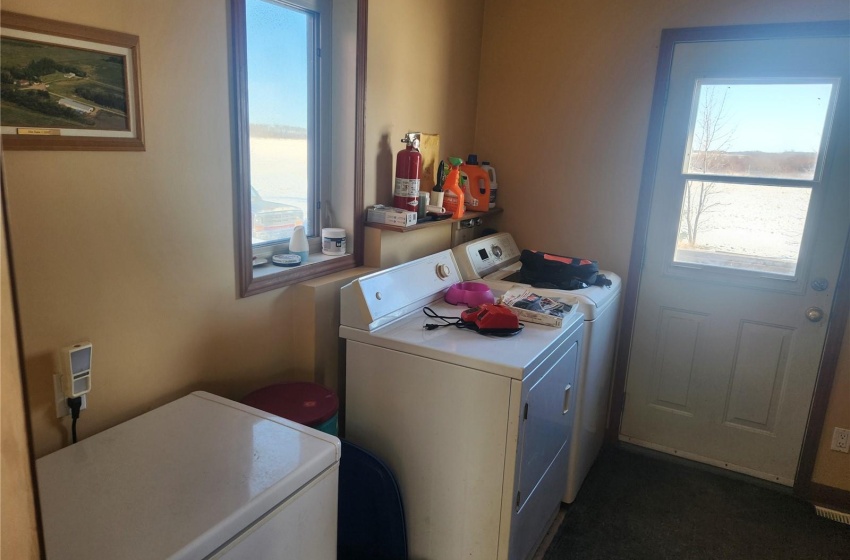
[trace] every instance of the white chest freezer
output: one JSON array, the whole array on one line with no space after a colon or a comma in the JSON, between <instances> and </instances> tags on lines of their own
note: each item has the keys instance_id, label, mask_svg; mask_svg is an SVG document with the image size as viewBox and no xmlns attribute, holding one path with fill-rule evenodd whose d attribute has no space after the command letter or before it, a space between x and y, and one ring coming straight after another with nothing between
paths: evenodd
<instances>
[{"instance_id":1,"label":"white chest freezer","mask_svg":"<svg viewBox=\"0 0 850 560\"><path fill-rule=\"evenodd\" d=\"M47 559L127 559L288 558L326 560L336 556L337 487L340 446L337 438L212 394L196 392L40 459L36 466Z\"/></svg>"}]
</instances>

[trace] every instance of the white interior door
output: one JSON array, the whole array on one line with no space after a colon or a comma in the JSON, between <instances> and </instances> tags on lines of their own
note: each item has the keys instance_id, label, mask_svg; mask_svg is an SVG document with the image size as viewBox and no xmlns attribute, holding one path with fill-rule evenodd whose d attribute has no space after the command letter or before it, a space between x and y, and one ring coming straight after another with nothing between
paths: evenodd
<instances>
[{"instance_id":1,"label":"white interior door","mask_svg":"<svg viewBox=\"0 0 850 560\"><path fill-rule=\"evenodd\" d=\"M850 218L848 147L850 43L846 37L680 43L675 46L663 123L628 370L620 439L786 484L793 485Z\"/></svg>"}]
</instances>

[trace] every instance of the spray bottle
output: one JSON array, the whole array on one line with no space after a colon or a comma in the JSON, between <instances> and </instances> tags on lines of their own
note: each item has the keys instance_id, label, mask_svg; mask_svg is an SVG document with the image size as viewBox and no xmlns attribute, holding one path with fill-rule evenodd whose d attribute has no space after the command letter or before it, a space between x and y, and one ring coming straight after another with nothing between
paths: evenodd
<instances>
[{"instance_id":1,"label":"spray bottle","mask_svg":"<svg viewBox=\"0 0 850 560\"><path fill-rule=\"evenodd\" d=\"M465 209L464 198L464 194L459 185L460 173L460 166L463 162L462 158L450 157L449 160L451 168L443 185L444 196L443 205L447 211L452 212L452 218L457 219L462 217Z\"/></svg>"}]
</instances>

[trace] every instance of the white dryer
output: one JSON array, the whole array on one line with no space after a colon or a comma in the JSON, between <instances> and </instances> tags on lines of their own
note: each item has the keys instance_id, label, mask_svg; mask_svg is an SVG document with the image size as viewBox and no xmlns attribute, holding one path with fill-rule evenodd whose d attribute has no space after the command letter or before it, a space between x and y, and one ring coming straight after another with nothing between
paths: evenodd
<instances>
[{"instance_id":1,"label":"white dryer","mask_svg":"<svg viewBox=\"0 0 850 560\"><path fill-rule=\"evenodd\" d=\"M404 503L410 557L425 559L522 559L531 556L557 513L564 490L575 402L574 384L580 356L584 323L575 306L560 328L528 324L514 337L496 338L452 326L430 329L426 325L440 323L423 312L425 306L442 316L459 317L464 308L447 304L442 298L449 287L462 280L450 250L365 276L341 288L341 337L346 339L346 437L381 457L396 474Z\"/></svg>"},{"instance_id":2,"label":"white dryer","mask_svg":"<svg viewBox=\"0 0 850 560\"><path fill-rule=\"evenodd\" d=\"M577 290L534 289L539 294L578 300L580 310L584 316L585 332L580 367L576 385L578 395L568 471L567 488L563 498L564 503L573 503L583 481L596 458L602 445L606 428L621 295L621 278L611 271L600 271L613 283L610 287L594 286ZM496 233L455 247L453 251L464 280L469 281L482 279L504 292L514 285L524 285L519 278L521 252L510 233Z\"/></svg>"},{"instance_id":3,"label":"white dryer","mask_svg":"<svg viewBox=\"0 0 850 560\"><path fill-rule=\"evenodd\" d=\"M340 443L337 438L209 393L196 392L35 461L47 559L89 560L94 559L201 559L254 560L280 558L323 560L336 557L337 507Z\"/></svg>"}]
</instances>

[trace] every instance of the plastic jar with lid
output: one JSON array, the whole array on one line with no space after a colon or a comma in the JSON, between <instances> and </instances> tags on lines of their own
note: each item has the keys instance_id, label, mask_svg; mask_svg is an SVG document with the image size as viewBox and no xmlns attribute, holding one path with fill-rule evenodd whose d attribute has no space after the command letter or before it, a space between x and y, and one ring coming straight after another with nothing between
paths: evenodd
<instances>
[{"instance_id":1,"label":"plastic jar with lid","mask_svg":"<svg viewBox=\"0 0 850 560\"><path fill-rule=\"evenodd\" d=\"M344 229L340 228L322 228L322 253L326 255L335 256L346 255L346 233Z\"/></svg>"}]
</instances>

